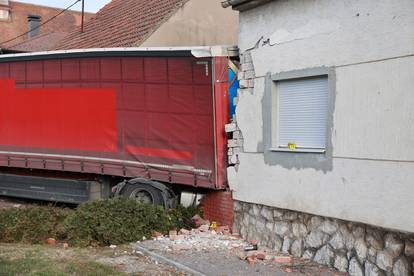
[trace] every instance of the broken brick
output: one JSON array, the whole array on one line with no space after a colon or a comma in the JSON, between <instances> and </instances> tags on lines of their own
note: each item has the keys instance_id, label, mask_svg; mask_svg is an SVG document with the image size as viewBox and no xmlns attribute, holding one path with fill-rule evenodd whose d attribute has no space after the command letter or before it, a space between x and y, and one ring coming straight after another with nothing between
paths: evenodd
<instances>
[{"instance_id":1,"label":"broken brick","mask_svg":"<svg viewBox=\"0 0 414 276\"><path fill-rule=\"evenodd\" d=\"M199 227L198 228L199 231L202 232L207 232L209 229L209 225L205 224L203 225L202 225Z\"/></svg>"},{"instance_id":2,"label":"broken brick","mask_svg":"<svg viewBox=\"0 0 414 276\"><path fill-rule=\"evenodd\" d=\"M247 260L250 266L251 264L251 266L255 265L256 261L256 258L253 256L249 256L248 258L247 256Z\"/></svg>"},{"instance_id":3,"label":"broken brick","mask_svg":"<svg viewBox=\"0 0 414 276\"><path fill-rule=\"evenodd\" d=\"M163 234L159 232L155 231L153 231L152 236L152 237L157 238L163 236Z\"/></svg>"},{"instance_id":4,"label":"broken brick","mask_svg":"<svg viewBox=\"0 0 414 276\"><path fill-rule=\"evenodd\" d=\"M190 245L182 244L176 244L172 245L172 250L175 251L180 251L187 250L191 249L191 246Z\"/></svg>"},{"instance_id":5,"label":"broken brick","mask_svg":"<svg viewBox=\"0 0 414 276\"><path fill-rule=\"evenodd\" d=\"M51 245L55 245L56 244L56 240L53 238L48 238L47 240L47 244Z\"/></svg>"},{"instance_id":6,"label":"broken brick","mask_svg":"<svg viewBox=\"0 0 414 276\"><path fill-rule=\"evenodd\" d=\"M274 262L279 263L291 263L293 262L293 258L290 256L275 256L274 258Z\"/></svg>"},{"instance_id":7,"label":"broken brick","mask_svg":"<svg viewBox=\"0 0 414 276\"><path fill-rule=\"evenodd\" d=\"M243 252L240 252L238 255L239 259L242 260L246 260L247 256L248 255Z\"/></svg>"},{"instance_id":8,"label":"broken brick","mask_svg":"<svg viewBox=\"0 0 414 276\"><path fill-rule=\"evenodd\" d=\"M261 260L265 260L266 258L266 254L264 252L258 251L260 252L257 252L255 256L256 256L257 259Z\"/></svg>"},{"instance_id":9,"label":"broken brick","mask_svg":"<svg viewBox=\"0 0 414 276\"><path fill-rule=\"evenodd\" d=\"M169 236L172 236L177 235L177 231L175 230L170 230L169 232Z\"/></svg>"},{"instance_id":10,"label":"broken brick","mask_svg":"<svg viewBox=\"0 0 414 276\"><path fill-rule=\"evenodd\" d=\"M182 228L179 232L179 234L184 235L190 235L191 231L188 230L183 228L183 230Z\"/></svg>"},{"instance_id":11,"label":"broken brick","mask_svg":"<svg viewBox=\"0 0 414 276\"><path fill-rule=\"evenodd\" d=\"M227 226L218 226L216 230L217 233L223 233L221 234L229 233L230 231L229 227Z\"/></svg>"}]
</instances>

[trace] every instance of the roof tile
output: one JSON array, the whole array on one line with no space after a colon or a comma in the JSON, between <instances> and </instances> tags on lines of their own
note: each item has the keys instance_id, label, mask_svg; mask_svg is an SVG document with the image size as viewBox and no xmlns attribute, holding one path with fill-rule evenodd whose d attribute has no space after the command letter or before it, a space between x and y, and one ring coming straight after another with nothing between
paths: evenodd
<instances>
[{"instance_id":1,"label":"roof tile","mask_svg":"<svg viewBox=\"0 0 414 276\"><path fill-rule=\"evenodd\" d=\"M83 33L81 33L79 28L68 35L57 45L56 49L94 48L115 47L125 47L138 46L153 32L179 8L185 4L188 0L113 0L103 8L90 20L85 24Z\"/></svg>"}]
</instances>

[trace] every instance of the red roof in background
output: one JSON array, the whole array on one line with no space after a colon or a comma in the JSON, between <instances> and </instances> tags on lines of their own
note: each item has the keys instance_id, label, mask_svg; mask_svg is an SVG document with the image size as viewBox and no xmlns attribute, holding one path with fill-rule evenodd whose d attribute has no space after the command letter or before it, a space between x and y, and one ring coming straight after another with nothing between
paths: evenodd
<instances>
[{"instance_id":1,"label":"red roof in background","mask_svg":"<svg viewBox=\"0 0 414 276\"><path fill-rule=\"evenodd\" d=\"M57 45L62 39L68 35L68 33L62 32L52 32L45 34L36 36L33 38L20 43L12 47L8 48L8 50L10 50L20 52L32 52L45 51L54 50Z\"/></svg>"},{"instance_id":2,"label":"red roof in background","mask_svg":"<svg viewBox=\"0 0 414 276\"><path fill-rule=\"evenodd\" d=\"M9 3L0 7L1 10L6 10L10 11L9 20L0 20L0 48L23 51L41 51L54 49L57 43L57 38L61 39L67 34L74 30L80 25L81 19L81 12L70 10L65 12L46 24L40 27L40 34L37 36L29 40L27 35L18 37L28 31L28 25L27 16L32 15L41 16L41 22L44 22L58 14L63 9L27 3L23 3L15 1L9 1ZM89 13L85 13L85 21L89 20L94 14ZM1 43L16 37L18 38L6 43Z\"/></svg>"},{"instance_id":3,"label":"red roof in background","mask_svg":"<svg viewBox=\"0 0 414 276\"><path fill-rule=\"evenodd\" d=\"M94 48L115 47L125 47L138 46L165 21L179 8L183 6L188 0L114 0L103 8L91 19L85 25L84 32L80 34L80 29L75 30L62 40L56 48L59 49Z\"/></svg>"}]
</instances>

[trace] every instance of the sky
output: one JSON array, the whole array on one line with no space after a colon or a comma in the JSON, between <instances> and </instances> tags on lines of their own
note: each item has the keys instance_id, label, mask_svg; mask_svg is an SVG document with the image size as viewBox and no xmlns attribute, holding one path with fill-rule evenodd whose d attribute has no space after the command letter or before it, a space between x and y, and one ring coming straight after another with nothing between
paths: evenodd
<instances>
[{"instance_id":1,"label":"sky","mask_svg":"<svg viewBox=\"0 0 414 276\"><path fill-rule=\"evenodd\" d=\"M69 6L77 0L18 0L16 1L30 3L54 7L65 8ZM89 12L93 12L95 13L106 4L110 2L112 0L84 0L85 2L85 11ZM79 2L71 9L74 10L81 10L81 2Z\"/></svg>"}]
</instances>

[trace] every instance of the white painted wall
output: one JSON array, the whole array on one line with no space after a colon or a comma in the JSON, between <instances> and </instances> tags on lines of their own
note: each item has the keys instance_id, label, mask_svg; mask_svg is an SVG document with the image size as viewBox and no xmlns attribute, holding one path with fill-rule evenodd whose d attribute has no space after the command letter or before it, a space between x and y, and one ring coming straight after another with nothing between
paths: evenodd
<instances>
[{"instance_id":1,"label":"white painted wall","mask_svg":"<svg viewBox=\"0 0 414 276\"><path fill-rule=\"evenodd\" d=\"M252 53L256 76L254 92L241 92L236 112L237 120L244 137L244 152L240 156L240 166L238 172L230 178L235 199L371 224L404 231L414 232L414 10L414 0L349 0L345 1L325 0L279 0L240 14L240 32L239 45L242 52L252 47L263 36L262 42L268 40L273 46L260 44ZM336 93L331 142L333 148L332 169L326 172L313 169L290 169L278 165L274 166L266 164L259 146L263 141L263 127L262 104L265 75L320 66L335 67Z\"/></svg>"}]
</instances>

